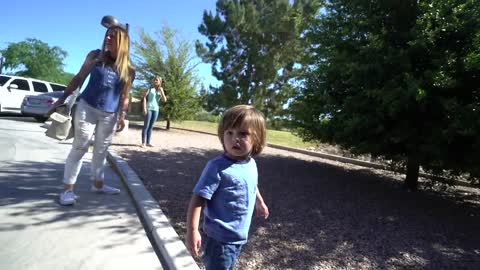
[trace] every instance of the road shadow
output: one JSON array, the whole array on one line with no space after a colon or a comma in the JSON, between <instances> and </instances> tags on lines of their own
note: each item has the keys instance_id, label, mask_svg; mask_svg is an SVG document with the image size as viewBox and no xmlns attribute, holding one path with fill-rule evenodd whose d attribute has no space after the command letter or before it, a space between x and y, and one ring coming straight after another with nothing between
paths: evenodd
<instances>
[{"instance_id":1,"label":"road shadow","mask_svg":"<svg viewBox=\"0 0 480 270\"><path fill-rule=\"evenodd\" d=\"M259 186L269 207L271 215L268 220L253 219L249 241L239 257L238 269L402 269L410 268L433 269L478 269L480 265L480 209L477 196L474 203L433 191L408 192L402 188L402 183L394 179L376 174L367 169L351 170L315 161L306 161L284 156L262 155L256 159L259 167ZM149 151L126 149L119 147L116 152L121 155L143 180L147 188L156 199L182 239L185 235L185 217L192 190L207 161L222 152L197 148L175 148L171 150ZM249 263L254 257L256 261L254 268Z\"/></svg>"},{"instance_id":2,"label":"road shadow","mask_svg":"<svg viewBox=\"0 0 480 270\"><path fill-rule=\"evenodd\" d=\"M30 122L39 123L33 117L23 116L25 115L15 113L11 113L3 112L4 113L0 113L0 119L4 119L8 120L26 122Z\"/></svg>"},{"instance_id":3,"label":"road shadow","mask_svg":"<svg viewBox=\"0 0 480 270\"><path fill-rule=\"evenodd\" d=\"M68 231L73 228L78 229L87 228L93 223L112 224L113 227L105 228L116 234L126 234L130 237L121 237L126 241L116 243L120 245L129 245L143 235L143 227L139 226L135 209L123 187L124 192L116 196L101 195L90 192L90 181L89 177L90 161L84 161L74 192L79 196L78 202L74 206L66 207L58 204L58 195L63 189L62 179L65 163L22 161L10 161L1 163L0 170L0 213L2 221L0 225L0 234L10 234L27 230L36 230L54 227L60 231ZM105 172L106 180L116 186L122 185L111 169L107 168ZM125 215L131 215L132 219L125 219ZM122 218L124 223L115 222ZM112 247L104 246L105 250Z\"/></svg>"}]
</instances>

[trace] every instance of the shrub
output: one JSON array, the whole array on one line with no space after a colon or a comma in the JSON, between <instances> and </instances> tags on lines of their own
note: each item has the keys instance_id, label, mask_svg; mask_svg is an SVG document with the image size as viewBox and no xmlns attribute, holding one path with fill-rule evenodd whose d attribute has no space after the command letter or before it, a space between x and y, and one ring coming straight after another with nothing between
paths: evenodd
<instances>
[{"instance_id":1,"label":"shrub","mask_svg":"<svg viewBox=\"0 0 480 270\"><path fill-rule=\"evenodd\" d=\"M208 112L203 110L195 114L194 120L199 121L209 122L218 123L219 119L220 121L220 116L218 115L216 115L211 112Z\"/></svg>"}]
</instances>

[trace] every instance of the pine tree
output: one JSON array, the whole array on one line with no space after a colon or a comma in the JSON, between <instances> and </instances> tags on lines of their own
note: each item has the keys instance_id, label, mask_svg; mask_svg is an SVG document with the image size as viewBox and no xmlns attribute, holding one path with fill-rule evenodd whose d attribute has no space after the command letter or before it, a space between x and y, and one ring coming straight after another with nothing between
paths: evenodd
<instances>
[{"instance_id":1,"label":"pine tree","mask_svg":"<svg viewBox=\"0 0 480 270\"><path fill-rule=\"evenodd\" d=\"M163 81L163 87L167 97L167 102L161 106L160 116L167 120L167 129L170 129L170 121L179 121L191 119L200 109L201 98L197 95L197 91L200 86L198 77L196 75L196 63L194 58L193 45L189 42L180 38L177 31L164 24L161 30L157 32L158 40L154 39L142 29L140 31L140 40L134 43L135 52L134 57L134 62L137 69L137 82L136 89L141 89L145 91L153 87L153 79L158 75L162 77Z\"/></svg>"},{"instance_id":2,"label":"pine tree","mask_svg":"<svg viewBox=\"0 0 480 270\"><path fill-rule=\"evenodd\" d=\"M197 54L202 58L204 62L212 64L212 74L223 84L219 87L211 87L210 92L214 97L210 98L210 107L216 107L217 112L237 104L252 104L262 111L268 119L278 116L293 95L295 87L292 82L306 67L305 59L309 59L308 43L303 34L318 13L320 2L315 0L309 1L268 0L251 1L233 0L218 0L215 14L205 11L202 23L199 27L199 32L207 37L208 41L204 45L197 41Z\"/></svg>"},{"instance_id":3,"label":"pine tree","mask_svg":"<svg viewBox=\"0 0 480 270\"><path fill-rule=\"evenodd\" d=\"M346 0L330 1L311 34L315 51L315 67L306 79L306 85L293 104L293 117L299 133L306 139L312 139L339 145L356 153L367 153L403 164L406 168L405 185L410 189L417 189L419 168L435 173L465 174L477 180L480 175L480 168L476 162L480 153L480 105L479 101L480 95L480 4L478 0L472 1L448 0L436 1L390 0L386 1Z\"/></svg>"}]
</instances>

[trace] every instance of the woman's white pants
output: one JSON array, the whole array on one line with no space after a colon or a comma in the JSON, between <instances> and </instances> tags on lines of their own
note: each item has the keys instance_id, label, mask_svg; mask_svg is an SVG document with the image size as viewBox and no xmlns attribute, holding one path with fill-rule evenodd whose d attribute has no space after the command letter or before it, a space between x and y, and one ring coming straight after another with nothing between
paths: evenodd
<instances>
[{"instance_id":1,"label":"woman's white pants","mask_svg":"<svg viewBox=\"0 0 480 270\"><path fill-rule=\"evenodd\" d=\"M82 159L84 155L88 150L92 137L94 136L93 154L91 168L91 180L104 181L104 168L108 147L110 146L117 121L117 113L110 113L101 111L92 107L82 100L80 100L75 111L74 122L74 138L71 150L67 158L64 173L63 183L68 184L75 184L79 173L83 163Z\"/></svg>"}]
</instances>

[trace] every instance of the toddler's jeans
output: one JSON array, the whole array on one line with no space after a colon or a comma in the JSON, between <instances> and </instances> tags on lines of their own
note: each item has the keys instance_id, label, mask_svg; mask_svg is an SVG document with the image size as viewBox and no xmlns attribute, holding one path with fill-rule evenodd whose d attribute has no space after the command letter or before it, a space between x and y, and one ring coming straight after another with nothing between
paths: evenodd
<instances>
[{"instance_id":1,"label":"toddler's jeans","mask_svg":"<svg viewBox=\"0 0 480 270\"><path fill-rule=\"evenodd\" d=\"M242 248L243 244L233 244L223 243L216 240L204 234L202 241L202 245L203 251L202 260L205 266L206 270L232 270L234 269L237 258L239 255Z\"/></svg>"}]
</instances>

